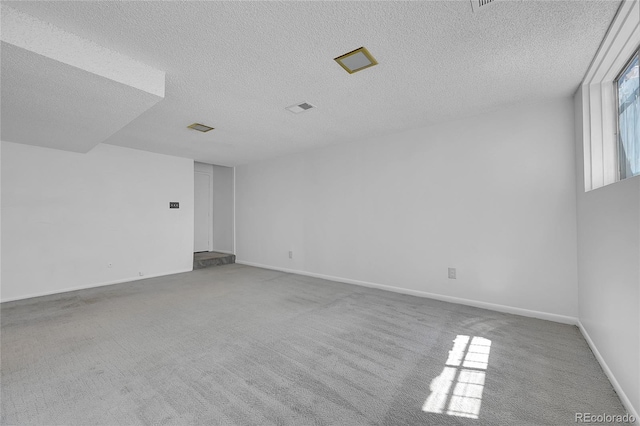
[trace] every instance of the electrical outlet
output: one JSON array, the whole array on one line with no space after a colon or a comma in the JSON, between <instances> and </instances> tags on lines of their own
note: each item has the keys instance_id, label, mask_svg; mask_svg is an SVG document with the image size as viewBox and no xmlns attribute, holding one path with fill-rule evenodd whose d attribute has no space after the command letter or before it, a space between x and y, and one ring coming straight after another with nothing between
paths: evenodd
<instances>
[{"instance_id":1,"label":"electrical outlet","mask_svg":"<svg viewBox=\"0 0 640 426\"><path fill-rule=\"evenodd\" d=\"M456 268L448 268L448 278L451 279L456 279Z\"/></svg>"},{"instance_id":2,"label":"electrical outlet","mask_svg":"<svg viewBox=\"0 0 640 426\"><path fill-rule=\"evenodd\" d=\"M293 257L293 251L289 251L288 255L289 253L289 259L292 259Z\"/></svg>"},{"instance_id":3,"label":"electrical outlet","mask_svg":"<svg viewBox=\"0 0 640 426\"><path fill-rule=\"evenodd\" d=\"M169 208L172 209L178 209L179 207L179 202L170 202L169 204Z\"/></svg>"}]
</instances>

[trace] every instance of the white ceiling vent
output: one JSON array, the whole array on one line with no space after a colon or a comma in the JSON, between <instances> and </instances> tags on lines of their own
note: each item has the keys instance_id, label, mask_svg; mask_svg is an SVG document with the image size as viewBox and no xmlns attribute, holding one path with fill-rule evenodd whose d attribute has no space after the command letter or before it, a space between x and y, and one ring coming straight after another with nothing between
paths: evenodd
<instances>
[{"instance_id":1,"label":"white ceiling vent","mask_svg":"<svg viewBox=\"0 0 640 426\"><path fill-rule=\"evenodd\" d=\"M305 102L297 104L296 104L286 107L286 109L293 113L300 113L315 108L315 106Z\"/></svg>"},{"instance_id":2,"label":"white ceiling vent","mask_svg":"<svg viewBox=\"0 0 640 426\"><path fill-rule=\"evenodd\" d=\"M501 0L470 0L472 7L473 12L477 12L485 9L489 6L496 3Z\"/></svg>"}]
</instances>

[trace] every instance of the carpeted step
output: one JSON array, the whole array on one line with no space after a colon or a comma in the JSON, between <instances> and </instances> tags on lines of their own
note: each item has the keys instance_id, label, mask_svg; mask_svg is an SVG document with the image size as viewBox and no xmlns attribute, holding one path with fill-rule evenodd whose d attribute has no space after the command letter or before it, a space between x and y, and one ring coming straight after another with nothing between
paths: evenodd
<instances>
[{"instance_id":1,"label":"carpeted step","mask_svg":"<svg viewBox=\"0 0 640 426\"><path fill-rule=\"evenodd\" d=\"M216 266L235 263L235 255L233 254L214 252L197 252L199 253L194 253L193 270Z\"/></svg>"}]
</instances>

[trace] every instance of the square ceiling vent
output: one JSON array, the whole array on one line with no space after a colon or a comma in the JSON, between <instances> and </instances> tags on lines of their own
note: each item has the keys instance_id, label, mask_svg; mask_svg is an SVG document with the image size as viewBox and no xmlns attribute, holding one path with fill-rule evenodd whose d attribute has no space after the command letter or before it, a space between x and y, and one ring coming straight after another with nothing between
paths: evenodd
<instances>
[{"instance_id":1,"label":"square ceiling vent","mask_svg":"<svg viewBox=\"0 0 640 426\"><path fill-rule=\"evenodd\" d=\"M360 71L378 64L376 60L364 46L333 59L350 74Z\"/></svg>"},{"instance_id":2,"label":"square ceiling vent","mask_svg":"<svg viewBox=\"0 0 640 426\"><path fill-rule=\"evenodd\" d=\"M295 104L284 108L291 112L296 114L304 112L314 108L316 107L306 102Z\"/></svg>"},{"instance_id":3,"label":"square ceiling vent","mask_svg":"<svg viewBox=\"0 0 640 426\"><path fill-rule=\"evenodd\" d=\"M202 132L207 132L214 129L215 128L211 127L198 123L194 123L186 127L188 127L188 128Z\"/></svg>"}]
</instances>

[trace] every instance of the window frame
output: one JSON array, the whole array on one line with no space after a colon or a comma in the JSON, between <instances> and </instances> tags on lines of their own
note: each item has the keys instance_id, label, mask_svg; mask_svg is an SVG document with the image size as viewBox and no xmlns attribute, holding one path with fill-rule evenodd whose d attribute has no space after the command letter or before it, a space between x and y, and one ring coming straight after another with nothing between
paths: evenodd
<instances>
[{"instance_id":1,"label":"window frame","mask_svg":"<svg viewBox=\"0 0 640 426\"><path fill-rule=\"evenodd\" d=\"M623 68L638 49L638 40L640 40L640 0L622 0L617 12L596 54L588 68L574 101L579 102L576 106L582 112L580 121L576 123L579 127L578 134L582 142L583 167L580 167L582 174L585 192L619 182L617 103L617 88L614 83Z\"/></svg>"},{"instance_id":2,"label":"window frame","mask_svg":"<svg viewBox=\"0 0 640 426\"><path fill-rule=\"evenodd\" d=\"M619 109L620 104L619 93L619 81L624 75L632 63L636 60L640 61L640 44L631 55L627 62L623 66L613 81L615 97L615 112L616 126L615 130L616 140L616 148L617 154L615 157L617 173L616 176L616 181L620 181L638 175L622 177L622 173L620 161L622 153L621 152L623 148L620 134Z\"/></svg>"}]
</instances>

